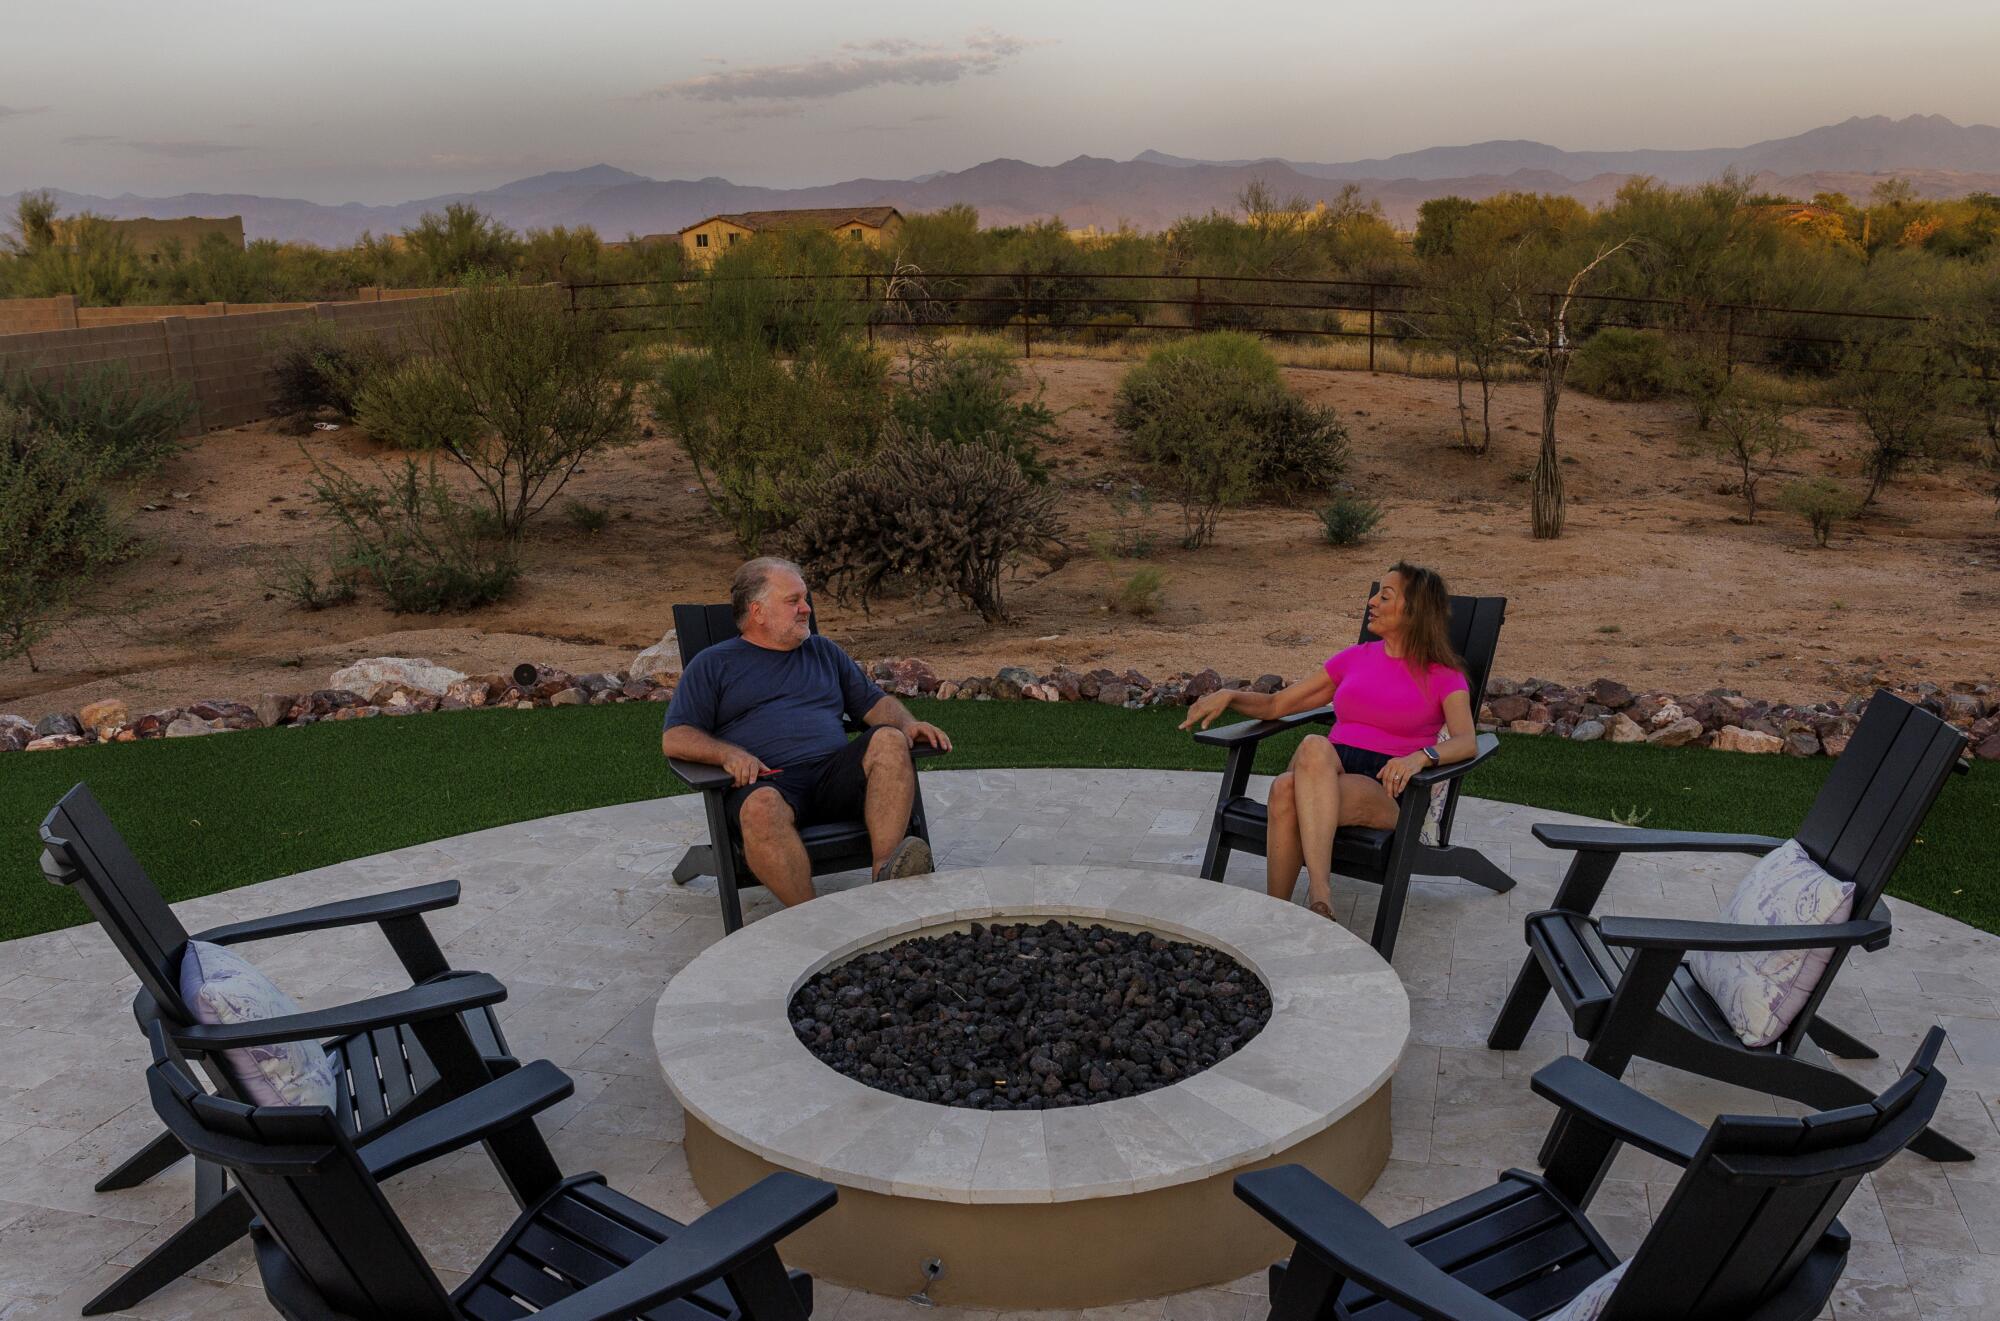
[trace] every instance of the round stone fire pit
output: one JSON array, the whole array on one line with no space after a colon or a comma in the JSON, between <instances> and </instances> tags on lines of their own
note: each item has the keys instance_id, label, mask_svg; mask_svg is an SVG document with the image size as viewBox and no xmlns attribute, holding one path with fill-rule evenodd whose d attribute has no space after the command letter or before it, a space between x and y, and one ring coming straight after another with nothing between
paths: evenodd
<instances>
[{"instance_id":1,"label":"round stone fire pit","mask_svg":"<svg viewBox=\"0 0 2000 1321\"><path fill-rule=\"evenodd\" d=\"M1077 865L964 870L841 891L766 917L704 951L668 984L656 1011L655 1042L667 1084L686 1110L686 1152L697 1188L714 1205L778 1168L822 1178L840 1187L839 1205L785 1242L786 1261L837 1283L897 1297L925 1288L927 1261L944 1267L927 1292L938 1303L997 1308L1084 1308L1236 1280L1279 1258L1285 1241L1232 1196L1234 1175L1266 1164L1303 1163L1356 1199L1371 1187L1390 1153L1389 1084L1409 1035L1409 1004L1398 977L1360 938L1302 909L1243 889L1176 875ZM1215 1066L1144 1094L1049 1111L984 1111L898 1097L836 1073L800 1043L786 1012L795 993L815 973L872 949L981 922L1055 919L1147 931L1215 948L1263 981L1273 1004L1268 1025Z\"/></svg>"}]
</instances>

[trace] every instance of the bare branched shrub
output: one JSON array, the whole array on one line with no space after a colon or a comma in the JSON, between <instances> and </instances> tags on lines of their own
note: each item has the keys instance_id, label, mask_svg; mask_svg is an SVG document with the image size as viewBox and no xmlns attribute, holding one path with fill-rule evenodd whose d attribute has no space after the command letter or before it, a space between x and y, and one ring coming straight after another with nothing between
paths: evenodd
<instances>
[{"instance_id":1,"label":"bare branched shrub","mask_svg":"<svg viewBox=\"0 0 2000 1321\"><path fill-rule=\"evenodd\" d=\"M1865 502L1829 478L1821 476L1789 483L1779 495L1780 506L1799 515L1808 522L1816 545L1823 548L1829 544L1831 532L1838 523L1851 519L1861 511Z\"/></svg>"},{"instance_id":2,"label":"bare branched shrub","mask_svg":"<svg viewBox=\"0 0 2000 1321\"><path fill-rule=\"evenodd\" d=\"M1055 511L1057 492L1031 481L999 443L953 443L922 434L909 435L892 426L885 441L866 465L837 471L801 490L796 504L803 511L787 538L789 554L837 598L857 602L865 609L891 585L906 585L920 595L958 599L992 623L1006 618L1000 590L1004 573L1025 555L1046 549L1060 540L1064 529Z\"/></svg>"},{"instance_id":3,"label":"bare branched shrub","mask_svg":"<svg viewBox=\"0 0 2000 1321\"><path fill-rule=\"evenodd\" d=\"M1949 407L1955 386L1949 357L1928 336L1856 346L1843 355L1837 389L1839 399L1858 415L1869 435L1861 456L1869 482L1859 508L1868 509L1885 485L1903 468L1934 453L1951 430Z\"/></svg>"},{"instance_id":4,"label":"bare branched shrub","mask_svg":"<svg viewBox=\"0 0 2000 1321\"><path fill-rule=\"evenodd\" d=\"M1784 412L1780 405L1731 392L1716 402L1711 416L1712 430L1701 438L1706 447L1738 470L1747 519L1753 523L1758 509L1757 492L1760 483L1775 467L1806 444L1806 437L1784 425Z\"/></svg>"},{"instance_id":5,"label":"bare branched shrub","mask_svg":"<svg viewBox=\"0 0 2000 1321\"><path fill-rule=\"evenodd\" d=\"M405 459L401 468L372 483L329 465L315 464L311 498L334 528L340 549L335 559L335 581L365 579L380 587L398 613L435 613L466 610L498 600L510 590L519 573L515 551L496 518L480 504L464 501L438 473L435 458L421 469L414 459Z\"/></svg>"}]
</instances>

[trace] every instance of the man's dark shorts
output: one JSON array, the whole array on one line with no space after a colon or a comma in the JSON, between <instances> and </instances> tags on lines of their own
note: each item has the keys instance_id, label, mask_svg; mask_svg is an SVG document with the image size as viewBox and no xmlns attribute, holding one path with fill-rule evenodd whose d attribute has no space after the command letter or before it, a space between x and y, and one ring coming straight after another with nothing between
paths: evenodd
<instances>
[{"instance_id":1,"label":"man's dark shorts","mask_svg":"<svg viewBox=\"0 0 2000 1321\"><path fill-rule=\"evenodd\" d=\"M862 818L867 788L862 760L873 737L894 735L888 726L871 727L850 740L840 752L797 766L779 768L779 774L764 777L751 785L730 790L724 802L729 821L740 830L740 811L747 798L760 787L774 787L790 807L797 827Z\"/></svg>"}]
</instances>

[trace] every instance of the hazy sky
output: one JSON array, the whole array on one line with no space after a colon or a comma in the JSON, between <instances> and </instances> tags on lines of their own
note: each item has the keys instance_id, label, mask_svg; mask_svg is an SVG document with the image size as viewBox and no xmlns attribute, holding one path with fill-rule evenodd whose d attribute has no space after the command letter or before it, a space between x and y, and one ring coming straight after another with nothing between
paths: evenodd
<instances>
[{"instance_id":1,"label":"hazy sky","mask_svg":"<svg viewBox=\"0 0 2000 1321\"><path fill-rule=\"evenodd\" d=\"M1534 138L1572 149L1741 145L1861 114L1939 113L1962 122L2000 123L1993 55L2000 47L2000 4L1939 0L1913 11L1862 0L1600 0L1592 5L1480 0L1185 2L1181 0L1018 0L1014 3L674 3L670 0L426 0L275 3L64 0L12 12L0 48L0 193L42 185L102 194L237 191L335 201L387 202L485 187L533 173L604 161L653 176L798 186L865 175L900 178L1007 155L1047 165L1081 154L1126 158L1148 147L1182 155L1334 161L1500 137Z\"/></svg>"}]
</instances>

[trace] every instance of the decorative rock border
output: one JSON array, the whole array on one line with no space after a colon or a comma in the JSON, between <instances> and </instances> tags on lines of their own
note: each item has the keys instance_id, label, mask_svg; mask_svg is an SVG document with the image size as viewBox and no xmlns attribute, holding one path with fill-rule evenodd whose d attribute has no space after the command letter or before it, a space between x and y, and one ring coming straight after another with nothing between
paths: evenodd
<instances>
[{"instance_id":1,"label":"decorative rock border","mask_svg":"<svg viewBox=\"0 0 2000 1321\"><path fill-rule=\"evenodd\" d=\"M1290 905L1244 889L1172 874L1069 865L972 869L842 890L763 918L701 953L669 983L655 1011L654 1042L668 1086L687 1113L689 1161L704 1197L718 1202L770 1165L837 1183L843 1198L820 1237L800 1235L800 1263L877 1292L908 1293L921 1286L924 1255L946 1260L938 1300L986 1306L1083 1306L1236 1278L1271 1260L1280 1247L1256 1234L1255 1217L1188 1215L1191 1207L1228 1197L1234 1174L1281 1158L1303 1160L1359 1198L1388 1159L1387 1089L1410 1035L1410 1004L1399 977L1361 938ZM1242 1049L1205 1071L1144 1095L1049 1111L991 1111L949 1107L879 1091L833 1071L797 1040L786 1010L797 988L823 968L893 940L970 921L1034 917L1109 922L1199 942L1230 954L1264 981L1274 1001L1271 1022ZM1137 1280L1106 1258L1063 1249L1101 1217L1093 1242L1134 1238L1129 1216L1146 1218ZM1002 1268L1010 1251L1041 1262L1034 1272Z\"/></svg>"}]
</instances>

